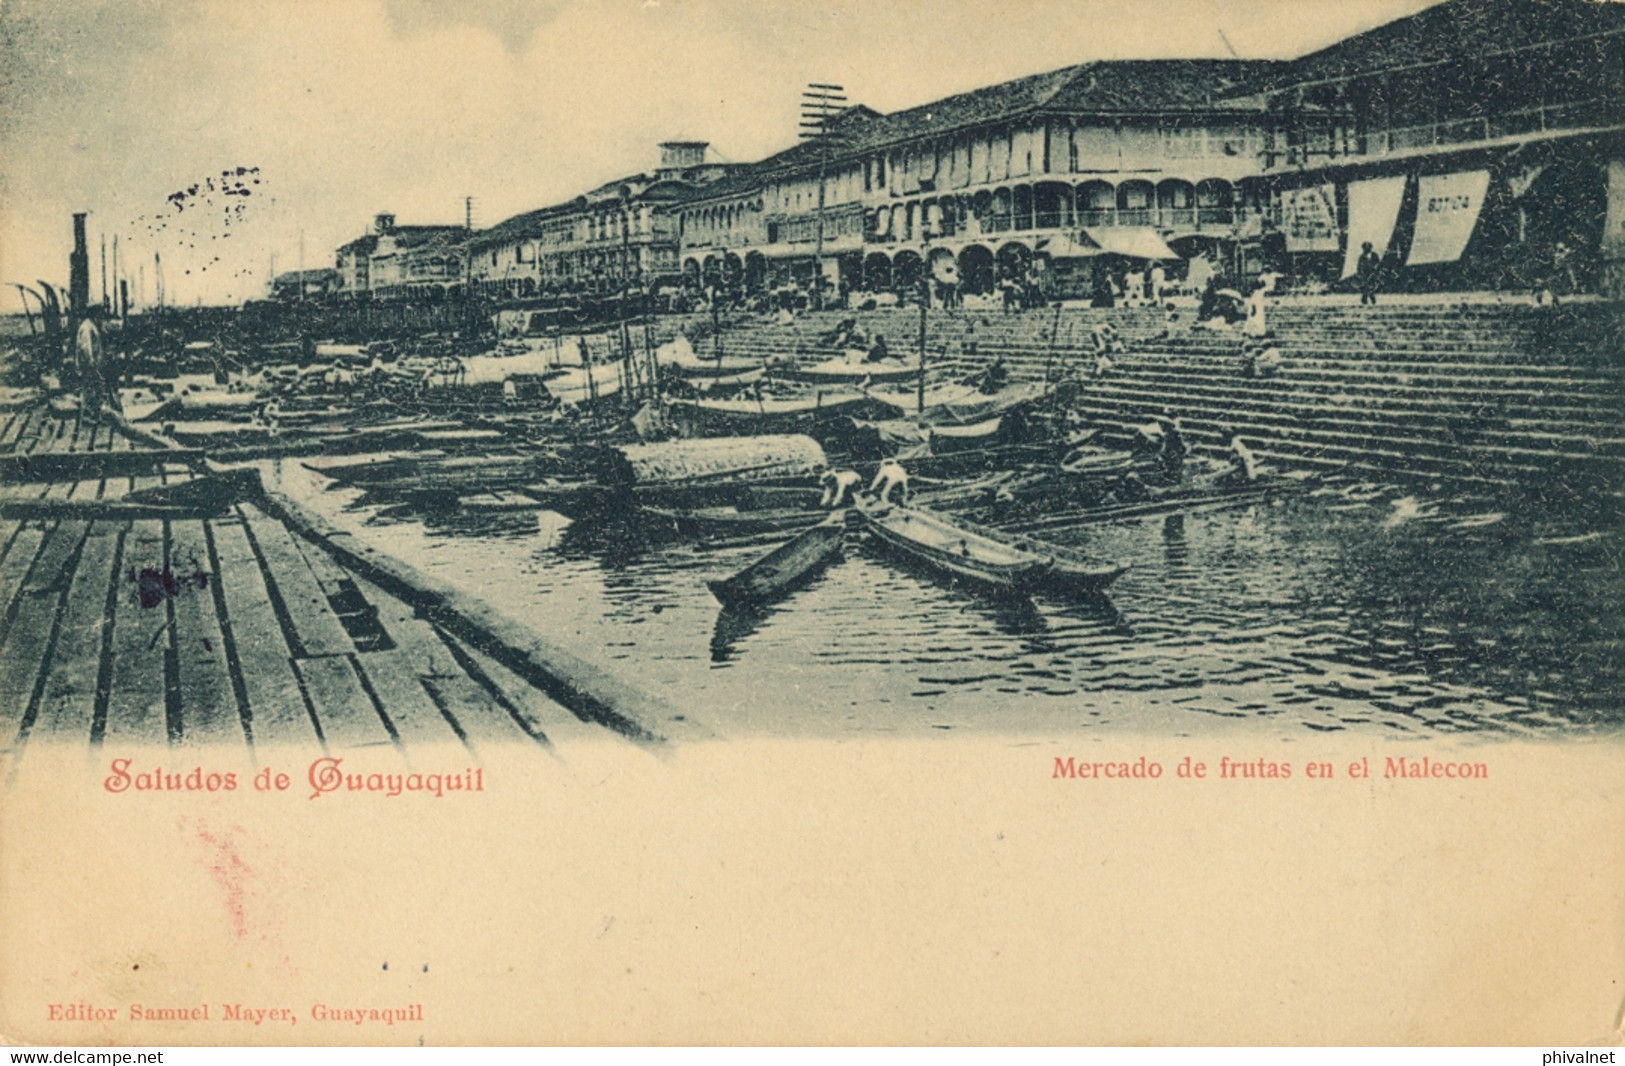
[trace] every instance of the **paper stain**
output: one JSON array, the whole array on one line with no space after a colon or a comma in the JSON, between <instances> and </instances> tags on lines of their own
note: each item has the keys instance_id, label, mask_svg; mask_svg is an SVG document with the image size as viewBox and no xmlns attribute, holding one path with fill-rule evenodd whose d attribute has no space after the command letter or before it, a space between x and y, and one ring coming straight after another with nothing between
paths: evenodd
<instances>
[{"instance_id":1,"label":"paper stain","mask_svg":"<svg viewBox=\"0 0 1625 1066\"><path fill-rule=\"evenodd\" d=\"M196 830L196 836L211 850L206 862L210 875L223 890L225 897L225 907L235 935L238 939L246 938L248 931L246 904L248 893L248 879L254 870L240 857L237 842L230 832L214 833L200 824ZM232 831L242 832L241 828L233 826Z\"/></svg>"}]
</instances>

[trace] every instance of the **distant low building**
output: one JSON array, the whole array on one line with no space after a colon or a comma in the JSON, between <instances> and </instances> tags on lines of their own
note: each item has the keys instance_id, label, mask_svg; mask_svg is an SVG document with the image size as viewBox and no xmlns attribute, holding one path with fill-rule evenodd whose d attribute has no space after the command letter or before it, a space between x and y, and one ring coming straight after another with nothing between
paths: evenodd
<instances>
[{"instance_id":1,"label":"distant low building","mask_svg":"<svg viewBox=\"0 0 1625 1066\"><path fill-rule=\"evenodd\" d=\"M336 294L341 290L342 280L340 272L332 268L317 268L301 271L292 271L277 275L273 281L271 299L279 301L290 302L302 299L325 298Z\"/></svg>"}]
</instances>

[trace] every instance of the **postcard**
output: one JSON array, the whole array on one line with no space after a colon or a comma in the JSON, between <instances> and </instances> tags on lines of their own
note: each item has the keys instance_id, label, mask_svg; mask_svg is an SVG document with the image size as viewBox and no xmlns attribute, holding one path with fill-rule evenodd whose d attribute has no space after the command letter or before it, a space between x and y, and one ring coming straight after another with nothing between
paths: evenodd
<instances>
[{"instance_id":1,"label":"postcard","mask_svg":"<svg viewBox=\"0 0 1625 1066\"><path fill-rule=\"evenodd\" d=\"M1620 513L1625 383L1625 4L1570 0L1263 0L743 3L728 0L15 1L0 9L0 901L0 1038L21 1045L1173 1044L1618 1046L1625 1036L1625 716Z\"/></svg>"}]
</instances>

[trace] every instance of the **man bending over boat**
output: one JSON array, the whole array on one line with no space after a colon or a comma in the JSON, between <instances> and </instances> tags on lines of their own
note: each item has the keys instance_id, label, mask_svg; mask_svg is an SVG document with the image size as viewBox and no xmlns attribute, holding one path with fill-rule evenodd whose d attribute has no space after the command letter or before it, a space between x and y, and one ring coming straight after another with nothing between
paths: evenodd
<instances>
[{"instance_id":1,"label":"man bending over boat","mask_svg":"<svg viewBox=\"0 0 1625 1066\"><path fill-rule=\"evenodd\" d=\"M1259 476L1259 467L1256 457L1239 436L1234 436L1230 444L1230 461L1231 469L1221 477L1220 483L1227 486L1245 485L1257 481Z\"/></svg>"},{"instance_id":2,"label":"man bending over boat","mask_svg":"<svg viewBox=\"0 0 1625 1066\"><path fill-rule=\"evenodd\" d=\"M887 458L881 464L874 480L869 489L869 494L875 497L880 504L884 505L890 502L889 498L894 488L900 489L899 505L908 506L908 476L902 465L894 458Z\"/></svg>"},{"instance_id":3,"label":"man bending over boat","mask_svg":"<svg viewBox=\"0 0 1625 1066\"><path fill-rule=\"evenodd\" d=\"M819 479L824 491L820 503L820 507L834 509L848 506L861 486L861 475L853 470L826 470Z\"/></svg>"}]
</instances>

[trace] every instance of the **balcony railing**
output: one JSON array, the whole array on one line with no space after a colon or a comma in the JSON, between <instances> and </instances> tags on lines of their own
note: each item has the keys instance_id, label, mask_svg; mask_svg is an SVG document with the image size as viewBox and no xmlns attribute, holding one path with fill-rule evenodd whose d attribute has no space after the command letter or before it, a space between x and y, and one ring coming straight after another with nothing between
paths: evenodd
<instances>
[{"instance_id":1,"label":"balcony railing","mask_svg":"<svg viewBox=\"0 0 1625 1066\"><path fill-rule=\"evenodd\" d=\"M1306 165L1336 158L1380 156L1461 145L1577 129L1619 127L1625 124L1625 107L1618 98L1594 98L1489 115L1456 119L1411 126L1369 131L1362 138L1352 133L1345 138L1316 133L1311 144L1289 145L1283 154L1271 156L1265 166Z\"/></svg>"}]
</instances>

